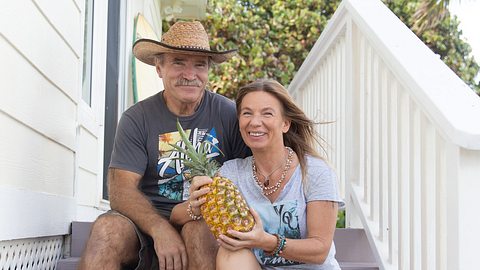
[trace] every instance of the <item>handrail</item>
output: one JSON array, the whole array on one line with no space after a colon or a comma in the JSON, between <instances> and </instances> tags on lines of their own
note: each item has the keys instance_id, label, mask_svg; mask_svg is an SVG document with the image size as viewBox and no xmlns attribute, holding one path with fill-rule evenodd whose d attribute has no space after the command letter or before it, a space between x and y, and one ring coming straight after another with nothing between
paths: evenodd
<instances>
[{"instance_id":1,"label":"handrail","mask_svg":"<svg viewBox=\"0 0 480 270\"><path fill-rule=\"evenodd\" d=\"M467 149L480 150L480 122L478 118L480 114L480 98L449 68L405 25L379 1L365 0L345 0L341 4L309 54L309 55L288 87L293 95L310 75L315 65L321 58L315 55L323 55L326 49L323 45L331 43L332 32L337 31L342 18L346 12L354 23L363 29L364 33L395 74L397 74L406 85L410 92L439 126L452 142ZM384 23L389 21L388 28Z\"/></svg>"},{"instance_id":2,"label":"handrail","mask_svg":"<svg viewBox=\"0 0 480 270\"><path fill-rule=\"evenodd\" d=\"M435 55L379 0L344 0L340 5L289 86L289 92L309 116L321 122L334 122L317 128L329 146L327 150L328 158L336 169L340 182L340 188L346 202L347 227L364 227L368 240L374 248L374 254L382 269L472 269L477 266L475 251L480 239L480 216L473 214L478 210L473 200L480 192L480 98Z\"/></svg>"}]
</instances>

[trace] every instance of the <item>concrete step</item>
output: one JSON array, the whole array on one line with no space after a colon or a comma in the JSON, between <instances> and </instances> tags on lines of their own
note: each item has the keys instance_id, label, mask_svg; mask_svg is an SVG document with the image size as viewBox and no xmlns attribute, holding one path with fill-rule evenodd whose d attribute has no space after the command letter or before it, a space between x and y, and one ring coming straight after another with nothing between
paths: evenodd
<instances>
[{"instance_id":1,"label":"concrete step","mask_svg":"<svg viewBox=\"0 0 480 270\"><path fill-rule=\"evenodd\" d=\"M77 270L78 265L80 260L80 257L71 257L67 258L61 259L57 262L56 270Z\"/></svg>"},{"instance_id":2,"label":"concrete step","mask_svg":"<svg viewBox=\"0 0 480 270\"><path fill-rule=\"evenodd\" d=\"M334 240L336 248L336 258L343 270L379 270L378 264L375 260L373 253L363 229L336 229L334 237ZM77 269L77 266L90 233L92 222L73 222L71 229L71 257L59 260L57 264L57 270L72 270Z\"/></svg>"},{"instance_id":3,"label":"concrete step","mask_svg":"<svg viewBox=\"0 0 480 270\"><path fill-rule=\"evenodd\" d=\"M379 269L378 263L376 261L371 247L369 243L364 230L362 229L355 229L351 228L343 229L338 228L335 230L334 241L336 249L336 258L340 265L341 269L348 270L375 270Z\"/></svg>"},{"instance_id":4,"label":"concrete step","mask_svg":"<svg viewBox=\"0 0 480 270\"><path fill-rule=\"evenodd\" d=\"M70 253L71 257L60 259L57 263L56 270L76 270L87 241L90 234L91 227L93 223L91 222L72 222L71 227L71 240Z\"/></svg>"}]
</instances>

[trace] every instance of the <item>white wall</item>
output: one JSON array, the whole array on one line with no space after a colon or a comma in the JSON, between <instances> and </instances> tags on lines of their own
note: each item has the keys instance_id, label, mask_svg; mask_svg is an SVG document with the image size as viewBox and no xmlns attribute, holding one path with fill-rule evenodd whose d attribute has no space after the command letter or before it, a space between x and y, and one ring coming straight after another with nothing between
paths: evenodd
<instances>
[{"instance_id":1,"label":"white wall","mask_svg":"<svg viewBox=\"0 0 480 270\"><path fill-rule=\"evenodd\" d=\"M2 1L0 12L0 81L2 81L0 107L0 241L54 235L68 234L71 220L93 220L110 206L102 198L103 186L103 146L105 99L106 54L108 17L108 1L95 1L92 59L92 93L90 105L83 101L82 94L85 0L66 1L60 0L20 0L16 1ZM133 41L133 24L136 14L142 12L157 32L161 30L159 8L160 0L136 0L121 2L120 45L119 114L128 107L127 96L131 86L131 48Z\"/></svg>"},{"instance_id":2,"label":"white wall","mask_svg":"<svg viewBox=\"0 0 480 270\"><path fill-rule=\"evenodd\" d=\"M78 96L81 87L82 23L82 4L72 1L48 0L3 1L0 13L0 52L2 56L2 62L0 66L0 81L2 81L0 105L0 167L0 240L30 237L37 235L54 235L68 232L68 226L73 214L74 198L75 155L77 148L76 125L77 116Z\"/></svg>"}]
</instances>

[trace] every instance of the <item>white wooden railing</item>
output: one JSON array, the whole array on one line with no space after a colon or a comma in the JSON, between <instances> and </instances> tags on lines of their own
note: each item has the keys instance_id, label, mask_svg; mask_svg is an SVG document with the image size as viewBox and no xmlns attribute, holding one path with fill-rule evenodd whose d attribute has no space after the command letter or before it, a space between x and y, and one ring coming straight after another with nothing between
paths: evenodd
<instances>
[{"instance_id":1,"label":"white wooden railing","mask_svg":"<svg viewBox=\"0 0 480 270\"><path fill-rule=\"evenodd\" d=\"M329 23L290 85L289 91L310 117L320 121L335 122L319 126L320 133L329 144L328 157L337 170L342 194L346 200L347 227L364 227L382 269L477 269L480 238L480 217L478 213L480 193L480 99L379 0L344 0Z\"/></svg>"}]
</instances>

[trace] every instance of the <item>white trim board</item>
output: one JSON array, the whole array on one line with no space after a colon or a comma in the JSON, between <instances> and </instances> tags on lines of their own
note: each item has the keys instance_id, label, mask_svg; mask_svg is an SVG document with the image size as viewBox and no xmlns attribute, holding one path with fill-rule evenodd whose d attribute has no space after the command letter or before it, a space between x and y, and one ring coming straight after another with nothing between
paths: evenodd
<instances>
[{"instance_id":1,"label":"white trim board","mask_svg":"<svg viewBox=\"0 0 480 270\"><path fill-rule=\"evenodd\" d=\"M68 234L69 232L69 227L75 215L76 207L75 201L72 197L68 197L26 190L17 189L0 185L0 241L26 238L30 238Z\"/></svg>"}]
</instances>

